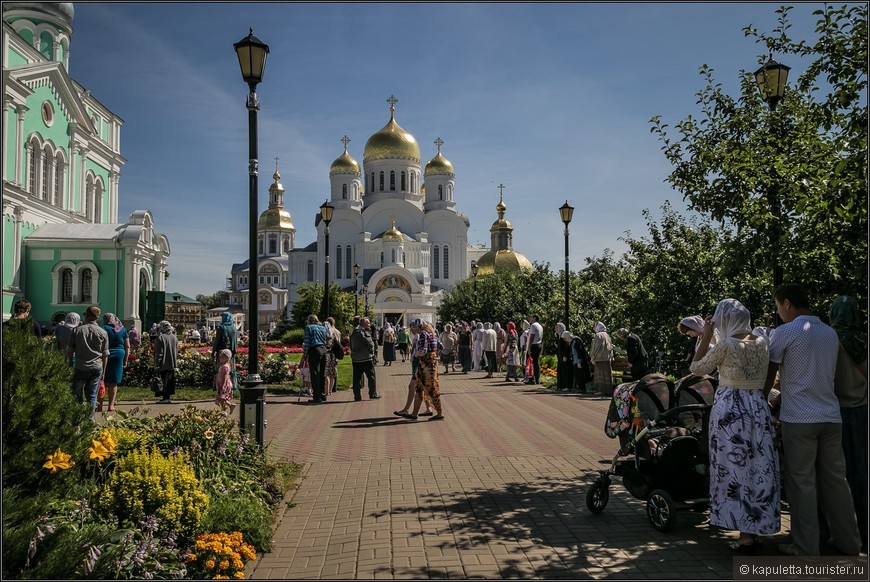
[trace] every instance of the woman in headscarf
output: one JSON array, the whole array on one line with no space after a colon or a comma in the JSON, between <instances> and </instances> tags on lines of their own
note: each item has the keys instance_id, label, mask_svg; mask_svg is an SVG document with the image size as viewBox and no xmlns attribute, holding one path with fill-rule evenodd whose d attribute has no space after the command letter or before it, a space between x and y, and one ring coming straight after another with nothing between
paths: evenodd
<instances>
[{"instance_id":1,"label":"woman in headscarf","mask_svg":"<svg viewBox=\"0 0 870 582\"><path fill-rule=\"evenodd\" d=\"M706 319L700 342L690 367L692 374L707 374L718 368L720 377L709 420L710 498L710 523L721 528L740 531L738 539L729 545L738 553L754 553L759 543L757 536L776 534L780 528L780 469L775 443L774 423L763 391L769 365L769 342L767 337L752 335L749 310L735 299L724 299L718 304L714 314ZM714 329L719 331L719 342L711 348Z\"/></svg>"},{"instance_id":2,"label":"woman in headscarf","mask_svg":"<svg viewBox=\"0 0 870 582\"><path fill-rule=\"evenodd\" d=\"M557 348L556 352L557 358L557 390L569 390L573 388L573 362L570 351L570 338L567 342L563 340L563 334L568 330L563 322L558 322L555 326L555 333L557 341Z\"/></svg>"},{"instance_id":3,"label":"woman in headscarf","mask_svg":"<svg viewBox=\"0 0 870 582\"><path fill-rule=\"evenodd\" d=\"M235 325L232 314L228 311L221 312L221 322L216 328L212 348L212 355L215 366L215 370L219 364L219 352L224 349L229 349L232 354L230 361L230 371L235 393L237 389L236 356L238 341L238 331Z\"/></svg>"},{"instance_id":4,"label":"woman in headscarf","mask_svg":"<svg viewBox=\"0 0 870 582\"><path fill-rule=\"evenodd\" d=\"M391 366L392 362L396 359L395 355L396 339L396 333L389 321L386 321L382 331L382 342L383 350L382 350L384 365L387 366Z\"/></svg>"},{"instance_id":5,"label":"woman in headscarf","mask_svg":"<svg viewBox=\"0 0 870 582\"><path fill-rule=\"evenodd\" d=\"M175 330L169 321L163 320L158 325L159 334L155 342L154 361L154 367L156 372L160 377L163 391L155 396L161 396L160 404L167 404L171 403L170 397L175 393L175 379L174 372L177 364L178 350L178 340Z\"/></svg>"},{"instance_id":6,"label":"woman in headscarf","mask_svg":"<svg viewBox=\"0 0 870 582\"><path fill-rule=\"evenodd\" d=\"M444 330L440 335L440 339L442 346L442 350L440 356L441 363L445 366L445 375L449 372L451 367L455 373L455 366L457 346L458 336L453 330L453 325L449 323L444 325Z\"/></svg>"},{"instance_id":7,"label":"woman in headscarf","mask_svg":"<svg viewBox=\"0 0 870 582\"><path fill-rule=\"evenodd\" d=\"M472 367L472 354L471 350L472 346L472 342L471 331L467 322L463 321L461 324L461 328L458 334L458 354L463 374L467 374Z\"/></svg>"},{"instance_id":8,"label":"woman in headscarf","mask_svg":"<svg viewBox=\"0 0 870 582\"><path fill-rule=\"evenodd\" d=\"M505 362L506 370L505 382L512 380L516 382L520 381L518 373L518 367L520 363L520 359L518 347L518 336L514 322L510 321L507 323L506 340L504 350L502 356Z\"/></svg>"},{"instance_id":9,"label":"woman in headscarf","mask_svg":"<svg viewBox=\"0 0 870 582\"><path fill-rule=\"evenodd\" d=\"M326 395L337 392L337 360L335 356L332 352L334 342L341 342L341 337L340 332L336 329L334 317L329 316L324 324L327 336L327 340L325 362L325 379L324 383Z\"/></svg>"},{"instance_id":10,"label":"woman in headscarf","mask_svg":"<svg viewBox=\"0 0 870 582\"><path fill-rule=\"evenodd\" d=\"M521 332L519 336L519 343L520 361L519 363L524 381L528 379L528 374L526 373L527 365L527 361L530 357L529 350L528 339L530 327L530 323L526 320L522 320L521 325Z\"/></svg>"},{"instance_id":11,"label":"woman in headscarf","mask_svg":"<svg viewBox=\"0 0 870 582\"><path fill-rule=\"evenodd\" d=\"M704 318L699 315L693 315L681 319L677 327L680 334L688 338L685 343L684 356L682 363L681 376L685 376L689 374L688 368L695 354L697 347L700 342L700 337L703 332L704 326Z\"/></svg>"},{"instance_id":12,"label":"woman in headscarf","mask_svg":"<svg viewBox=\"0 0 870 582\"><path fill-rule=\"evenodd\" d=\"M64 353L69 343L70 336L73 329L79 326L81 319L80 315L75 312L68 312L65 317L64 322L57 326L54 333L55 343L55 347L62 353Z\"/></svg>"},{"instance_id":13,"label":"woman in headscarf","mask_svg":"<svg viewBox=\"0 0 870 582\"><path fill-rule=\"evenodd\" d=\"M480 365L483 353L482 346L483 335L484 329L483 322L477 322L476 327L472 333L473 347L472 358L473 368L472 366L473 371L482 371L481 365Z\"/></svg>"},{"instance_id":14,"label":"woman in headscarf","mask_svg":"<svg viewBox=\"0 0 870 582\"><path fill-rule=\"evenodd\" d=\"M419 361L419 365L417 369L417 395L415 399L413 412L405 417L411 420L416 420L423 400L435 410L436 414L430 418L430 421L444 420L440 395L440 388L438 380L438 363L439 340L434 328L430 323L416 319L411 328L419 328L419 333L413 349Z\"/></svg>"},{"instance_id":15,"label":"woman in headscarf","mask_svg":"<svg viewBox=\"0 0 870 582\"><path fill-rule=\"evenodd\" d=\"M501 326L499 322L494 322L493 327L496 333L497 343L496 349L497 361L496 371L500 371L501 367L504 365L505 359L504 353L506 340L507 340L507 333Z\"/></svg>"},{"instance_id":16,"label":"woman in headscarf","mask_svg":"<svg viewBox=\"0 0 870 582\"><path fill-rule=\"evenodd\" d=\"M868 394L867 371L867 333L861 318L857 301L853 297L841 296L833 300L829 313L830 324L837 333L840 343L834 384L840 407L842 422L842 444L846 466L846 477L850 487L857 518L863 552L867 551L868 496Z\"/></svg>"},{"instance_id":17,"label":"woman in headscarf","mask_svg":"<svg viewBox=\"0 0 870 582\"><path fill-rule=\"evenodd\" d=\"M127 365L130 352L130 342L128 332L115 314L106 312L103 317L104 324L101 328L108 333L109 358L104 373L104 380L108 402L108 412L114 412L118 386L122 379L124 369ZM97 405L96 411L102 411L103 402L101 398Z\"/></svg>"},{"instance_id":18,"label":"woman in headscarf","mask_svg":"<svg viewBox=\"0 0 870 582\"><path fill-rule=\"evenodd\" d=\"M594 385L595 389L600 395L611 396L613 392L612 375L612 360L613 356L612 341L607 331L607 327L600 321L595 324L594 329L595 334L592 341L590 352L590 357L593 363L594 369Z\"/></svg>"}]
</instances>

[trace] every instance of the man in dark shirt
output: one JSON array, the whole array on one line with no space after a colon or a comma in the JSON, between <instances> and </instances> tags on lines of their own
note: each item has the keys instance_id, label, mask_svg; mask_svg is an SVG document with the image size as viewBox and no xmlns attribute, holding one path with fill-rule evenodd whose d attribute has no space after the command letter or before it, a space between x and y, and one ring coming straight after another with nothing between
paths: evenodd
<instances>
[{"instance_id":1,"label":"man in dark shirt","mask_svg":"<svg viewBox=\"0 0 870 582\"><path fill-rule=\"evenodd\" d=\"M632 380L637 380L648 374L648 355L639 336L631 332L625 328L621 328L616 333L617 337L626 342L627 359L631 365L631 370Z\"/></svg>"},{"instance_id":2,"label":"man in dark shirt","mask_svg":"<svg viewBox=\"0 0 870 582\"><path fill-rule=\"evenodd\" d=\"M359 327L355 328L350 338L350 350L353 372L352 388L355 401L361 401L361 382L364 374L367 380L369 399L375 399L380 398L377 392L374 357L375 353L375 342L371 330L371 324L369 318L361 318Z\"/></svg>"}]
</instances>

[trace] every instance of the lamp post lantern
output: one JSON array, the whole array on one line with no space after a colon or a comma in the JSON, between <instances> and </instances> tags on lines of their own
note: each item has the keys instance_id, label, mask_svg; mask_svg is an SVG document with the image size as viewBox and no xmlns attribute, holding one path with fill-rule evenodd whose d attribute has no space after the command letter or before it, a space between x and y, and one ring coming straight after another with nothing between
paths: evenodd
<instances>
[{"instance_id":1,"label":"lamp post lantern","mask_svg":"<svg viewBox=\"0 0 870 582\"><path fill-rule=\"evenodd\" d=\"M359 299L359 274L361 270L360 264L356 263L353 267L353 271L355 279L355 310L354 315L358 315Z\"/></svg>"},{"instance_id":2,"label":"lamp post lantern","mask_svg":"<svg viewBox=\"0 0 870 582\"><path fill-rule=\"evenodd\" d=\"M568 226L572 219L573 215L574 207L570 206L566 200L565 204L559 208L560 215L561 219L565 226L564 234L565 244L565 258L564 283L565 287L564 298L564 324L566 329L570 329L569 286L569 230Z\"/></svg>"},{"instance_id":3,"label":"lamp post lantern","mask_svg":"<svg viewBox=\"0 0 870 582\"><path fill-rule=\"evenodd\" d=\"M477 291L477 276L479 268L475 260L471 261L471 269L473 277L473 290L476 297Z\"/></svg>"},{"instance_id":4,"label":"lamp post lantern","mask_svg":"<svg viewBox=\"0 0 870 582\"><path fill-rule=\"evenodd\" d=\"M763 98L768 105L772 115L778 103L783 99L788 78L789 67L774 61L771 56L768 61L754 73L755 80ZM774 290L783 283L783 270L779 262L781 218L781 202L777 188L771 179L771 184L768 190L768 200L774 220L774 224L772 229L771 254ZM774 309L776 326L782 323L778 314ZM771 119L771 124L776 120Z\"/></svg>"},{"instance_id":5,"label":"lamp post lantern","mask_svg":"<svg viewBox=\"0 0 870 582\"><path fill-rule=\"evenodd\" d=\"M329 245L329 224L332 220L334 208L327 200L320 207L320 215L325 225L325 270L324 297L325 309L324 322L330 315L329 292L329 268L330 264Z\"/></svg>"},{"instance_id":6,"label":"lamp post lantern","mask_svg":"<svg viewBox=\"0 0 870 582\"><path fill-rule=\"evenodd\" d=\"M242 402L240 409L240 430L253 433L259 446L264 449L265 416L264 411L264 390L258 369L258 309L257 286L258 265L257 261L258 183L258 150L257 115L260 105L256 91L256 87L262 80L269 47L254 35L251 27L247 36L233 45L238 57L242 76L249 89L246 104L248 110L249 142L249 238L248 331L248 372L241 390Z\"/></svg>"}]
</instances>

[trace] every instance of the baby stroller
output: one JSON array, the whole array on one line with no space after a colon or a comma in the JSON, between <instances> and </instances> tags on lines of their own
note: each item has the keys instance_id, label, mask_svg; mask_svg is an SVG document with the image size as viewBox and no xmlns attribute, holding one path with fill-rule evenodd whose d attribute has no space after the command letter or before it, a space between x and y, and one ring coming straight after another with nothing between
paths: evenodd
<instances>
[{"instance_id":1,"label":"baby stroller","mask_svg":"<svg viewBox=\"0 0 870 582\"><path fill-rule=\"evenodd\" d=\"M615 389L605 425L605 433L611 438L619 438L620 448L610 463L610 468L603 470L586 495L587 508L594 513L602 512L608 503L610 482L613 475L621 477L624 486L633 497L646 501L647 517L656 530L666 532L675 526L678 510L704 511L709 505L708 438L709 414L717 381L708 376L688 375L675 384L662 374L653 373L633 382L621 384Z\"/></svg>"}]
</instances>

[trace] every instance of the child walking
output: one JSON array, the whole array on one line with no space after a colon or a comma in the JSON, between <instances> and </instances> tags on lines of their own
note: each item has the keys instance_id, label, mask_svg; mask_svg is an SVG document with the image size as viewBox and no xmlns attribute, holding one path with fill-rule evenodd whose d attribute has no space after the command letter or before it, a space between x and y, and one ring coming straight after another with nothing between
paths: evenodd
<instances>
[{"instance_id":1,"label":"child walking","mask_svg":"<svg viewBox=\"0 0 870 582\"><path fill-rule=\"evenodd\" d=\"M219 366L215 376L214 384L216 391L216 397L215 402L228 417L232 413L236 405L232 402L233 390L233 385L229 363L233 353L228 349L224 349L219 351Z\"/></svg>"}]
</instances>

